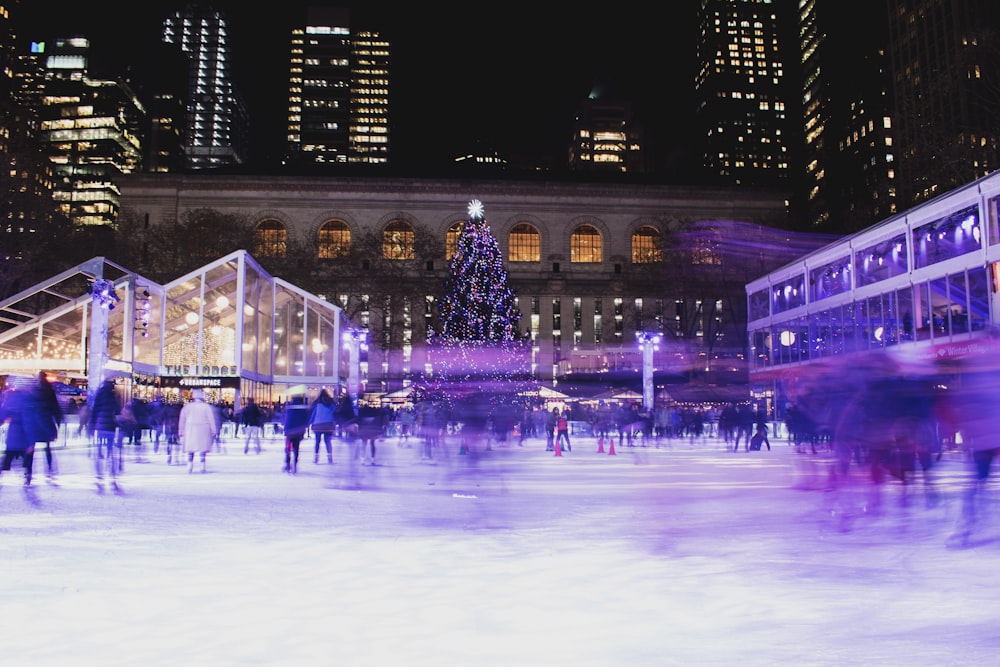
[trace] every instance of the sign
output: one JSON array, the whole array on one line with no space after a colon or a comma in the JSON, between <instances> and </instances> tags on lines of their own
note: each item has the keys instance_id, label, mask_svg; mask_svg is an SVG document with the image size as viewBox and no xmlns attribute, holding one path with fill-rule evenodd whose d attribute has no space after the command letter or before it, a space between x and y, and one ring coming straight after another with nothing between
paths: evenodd
<instances>
[{"instance_id":1,"label":"sign","mask_svg":"<svg viewBox=\"0 0 1000 667\"><path fill-rule=\"evenodd\" d=\"M163 366L161 375L168 376L234 377L238 377L238 367L234 365L221 366L176 364Z\"/></svg>"},{"instance_id":2,"label":"sign","mask_svg":"<svg viewBox=\"0 0 1000 667\"><path fill-rule=\"evenodd\" d=\"M194 388L229 388L238 389L240 386L240 377L229 377L179 376L176 375L172 376L161 376L161 387Z\"/></svg>"}]
</instances>

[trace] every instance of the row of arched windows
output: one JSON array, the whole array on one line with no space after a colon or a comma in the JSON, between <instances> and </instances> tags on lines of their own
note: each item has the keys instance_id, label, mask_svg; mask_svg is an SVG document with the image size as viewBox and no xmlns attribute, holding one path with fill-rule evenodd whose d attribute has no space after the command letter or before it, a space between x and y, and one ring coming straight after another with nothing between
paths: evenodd
<instances>
[{"instance_id":1,"label":"row of arched windows","mask_svg":"<svg viewBox=\"0 0 1000 667\"><path fill-rule=\"evenodd\" d=\"M532 223L520 222L513 227L508 236L508 262L541 262L541 234ZM382 231L382 254L385 259L396 260L414 259L415 234L412 226L404 220L393 220ZM576 227L570 237L570 263L599 263L603 261L603 237L597 228L587 223ZM263 257L284 257L287 252L287 229L281 221L274 219L265 219L258 224L254 233L254 254ZM317 239L317 256L321 259L333 259L347 254L351 244L351 229L341 220L329 220L319 228ZM663 255L661 234L654 226L644 225L634 231L631 240L631 262L638 263L662 263ZM446 260L450 260L456 251L464 222L459 222L450 227L446 234Z\"/></svg>"}]
</instances>

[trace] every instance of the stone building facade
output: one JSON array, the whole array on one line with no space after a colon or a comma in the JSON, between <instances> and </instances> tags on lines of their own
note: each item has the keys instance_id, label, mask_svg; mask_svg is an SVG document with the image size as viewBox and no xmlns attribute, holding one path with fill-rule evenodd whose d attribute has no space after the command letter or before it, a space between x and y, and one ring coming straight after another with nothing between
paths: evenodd
<instances>
[{"instance_id":1,"label":"stone building facade","mask_svg":"<svg viewBox=\"0 0 1000 667\"><path fill-rule=\"evenodd\" d=\"M132 224L137 236L167 229L198 211L243 218L251 231L249 252L269 270L342 306L356 327L367 332L368 348L363 367L367 391L392 391L405 386L428 367L424 343L448 274L450 254L472 198L483 202L487 221L507 261L507 271L521 311L521 329L532 338L532 373L543 382L635 372L642 367L635 334L643 329L663 332L665 343L656 358L657 370L738 368L745 345L746 306L744 284L785 260L767 255L776 244L759 240L778 234L785 221L786 202L781 193L747 189L603 183L385 178L138 174L122 179L122 224ZM363 238L377 239L370 257L352 255L349 247ZM285 253L298 253L301 259L275 271L267 261Z\"/></svg>"}]
</instances>

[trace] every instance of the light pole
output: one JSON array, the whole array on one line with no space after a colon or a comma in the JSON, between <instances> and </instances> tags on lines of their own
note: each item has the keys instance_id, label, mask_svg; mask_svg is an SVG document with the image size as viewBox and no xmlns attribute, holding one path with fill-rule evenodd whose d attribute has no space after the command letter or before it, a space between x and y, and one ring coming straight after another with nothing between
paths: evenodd
<instances>
[{"instance_id":1,"label":"light pole","mask_svg":"<svg viewBox=\"0 0 1000 667\"><path fill-rule=\"evenodd\" d=\"M636 333L636 338L643 355L643 363L642 367L643 377L643 409L647 412L652 412L654 405L654 392L653 373L654 369L653 358L653 353L658 347L660 340L660 335L655 332L640 331Z\"/></svg>"},{"instance_id":2,"label":"light pole","mask_svg":"<svg viewBox=\"0 0 1000 667\"><path fill-rule=\"evenodd\" d=\"M360 349L366 338L366 331L359 329L348 329L342 335L343 342L347 344L349 357L349 373L347 381L347 390L352 402L356 405L359 396L360 386Z\"/></svg>"}]
</instances>

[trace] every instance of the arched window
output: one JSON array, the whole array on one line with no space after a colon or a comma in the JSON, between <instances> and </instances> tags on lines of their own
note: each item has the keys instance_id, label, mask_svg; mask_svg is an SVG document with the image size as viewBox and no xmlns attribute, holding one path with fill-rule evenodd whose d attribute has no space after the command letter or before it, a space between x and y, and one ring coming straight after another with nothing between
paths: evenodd
<instances>
[{"instance_id":1,"label":"arched window","mask_svg":"<svg viewBox=\"0 0 1000 667\"><path fill-rule=\"evenodd\" d=\"M594 226L584 224L578 227L571 235L571 254L570 259L572 263L597 263L602 262L602 239L600 233Z\"/></svg>"},{"instance_id":2,"label":"arched window","mask_svg":"<svg viewBox=\"0 0 1000 667\"><path fill-rule=\"evenodd\" d=\"M287 250L287 231L283 223L274 219L260 221L254 231L253 254L259 257L285 257Z\"/></svg>"},{"instance_id":3,"label":"arched window","mask_svg":"<svg viewBox=\"0 0 1000 667\"><path fill-rule=\"evenodd\" d=\"M522 222L514 226L509 235L508 243L509 249L509 262L540 262L540 236L538 230L531 224Z\"/></svg>"},{"instance_id":4,"label":"arched window","mask_svg":"<svg viewBox=\"0 0 1000 667\"><path fill-rule=\"evenodd\" d=\"M405 260L414 259L414 233L412 227L404 221L396 220L389 223L384 229L382 247L384 259L394 260Z\"/></svg>"},{"instance_id":5,"label":"arched window","mask_svg":"<svg viewBox=\"0 0 1000 667\"><path fill-rule=\"evenodd\" d=\"M446 233L446 261L450 261L457 251L458 247L458 241L464 228L464 221L453 224Z\"/></svg>"},{"instance_id":6,"label":"arched window","mask_svg":"<svg viewBox=\"0 0 1000 667\"><path fill-rule=\"evenodd\" d=\"M351 232L347 224L339 220L330 220L322 225L318 233L318 252L317 257L321 259L332 259L346 255L350 251L351 237Z\"/></svg>"},{"instance_id":7,"label":"arched window","mask_svg":"<svg viewBox=\"0 0 1000 667\"><path fill-rule=\"evenodd\" d=\"M633 263L661 263L663 259L662 243L660 234L658 230L651 226L642 226L633 233L632 238L632 247L631 254Z\"/></svg>"}]
</instances>

